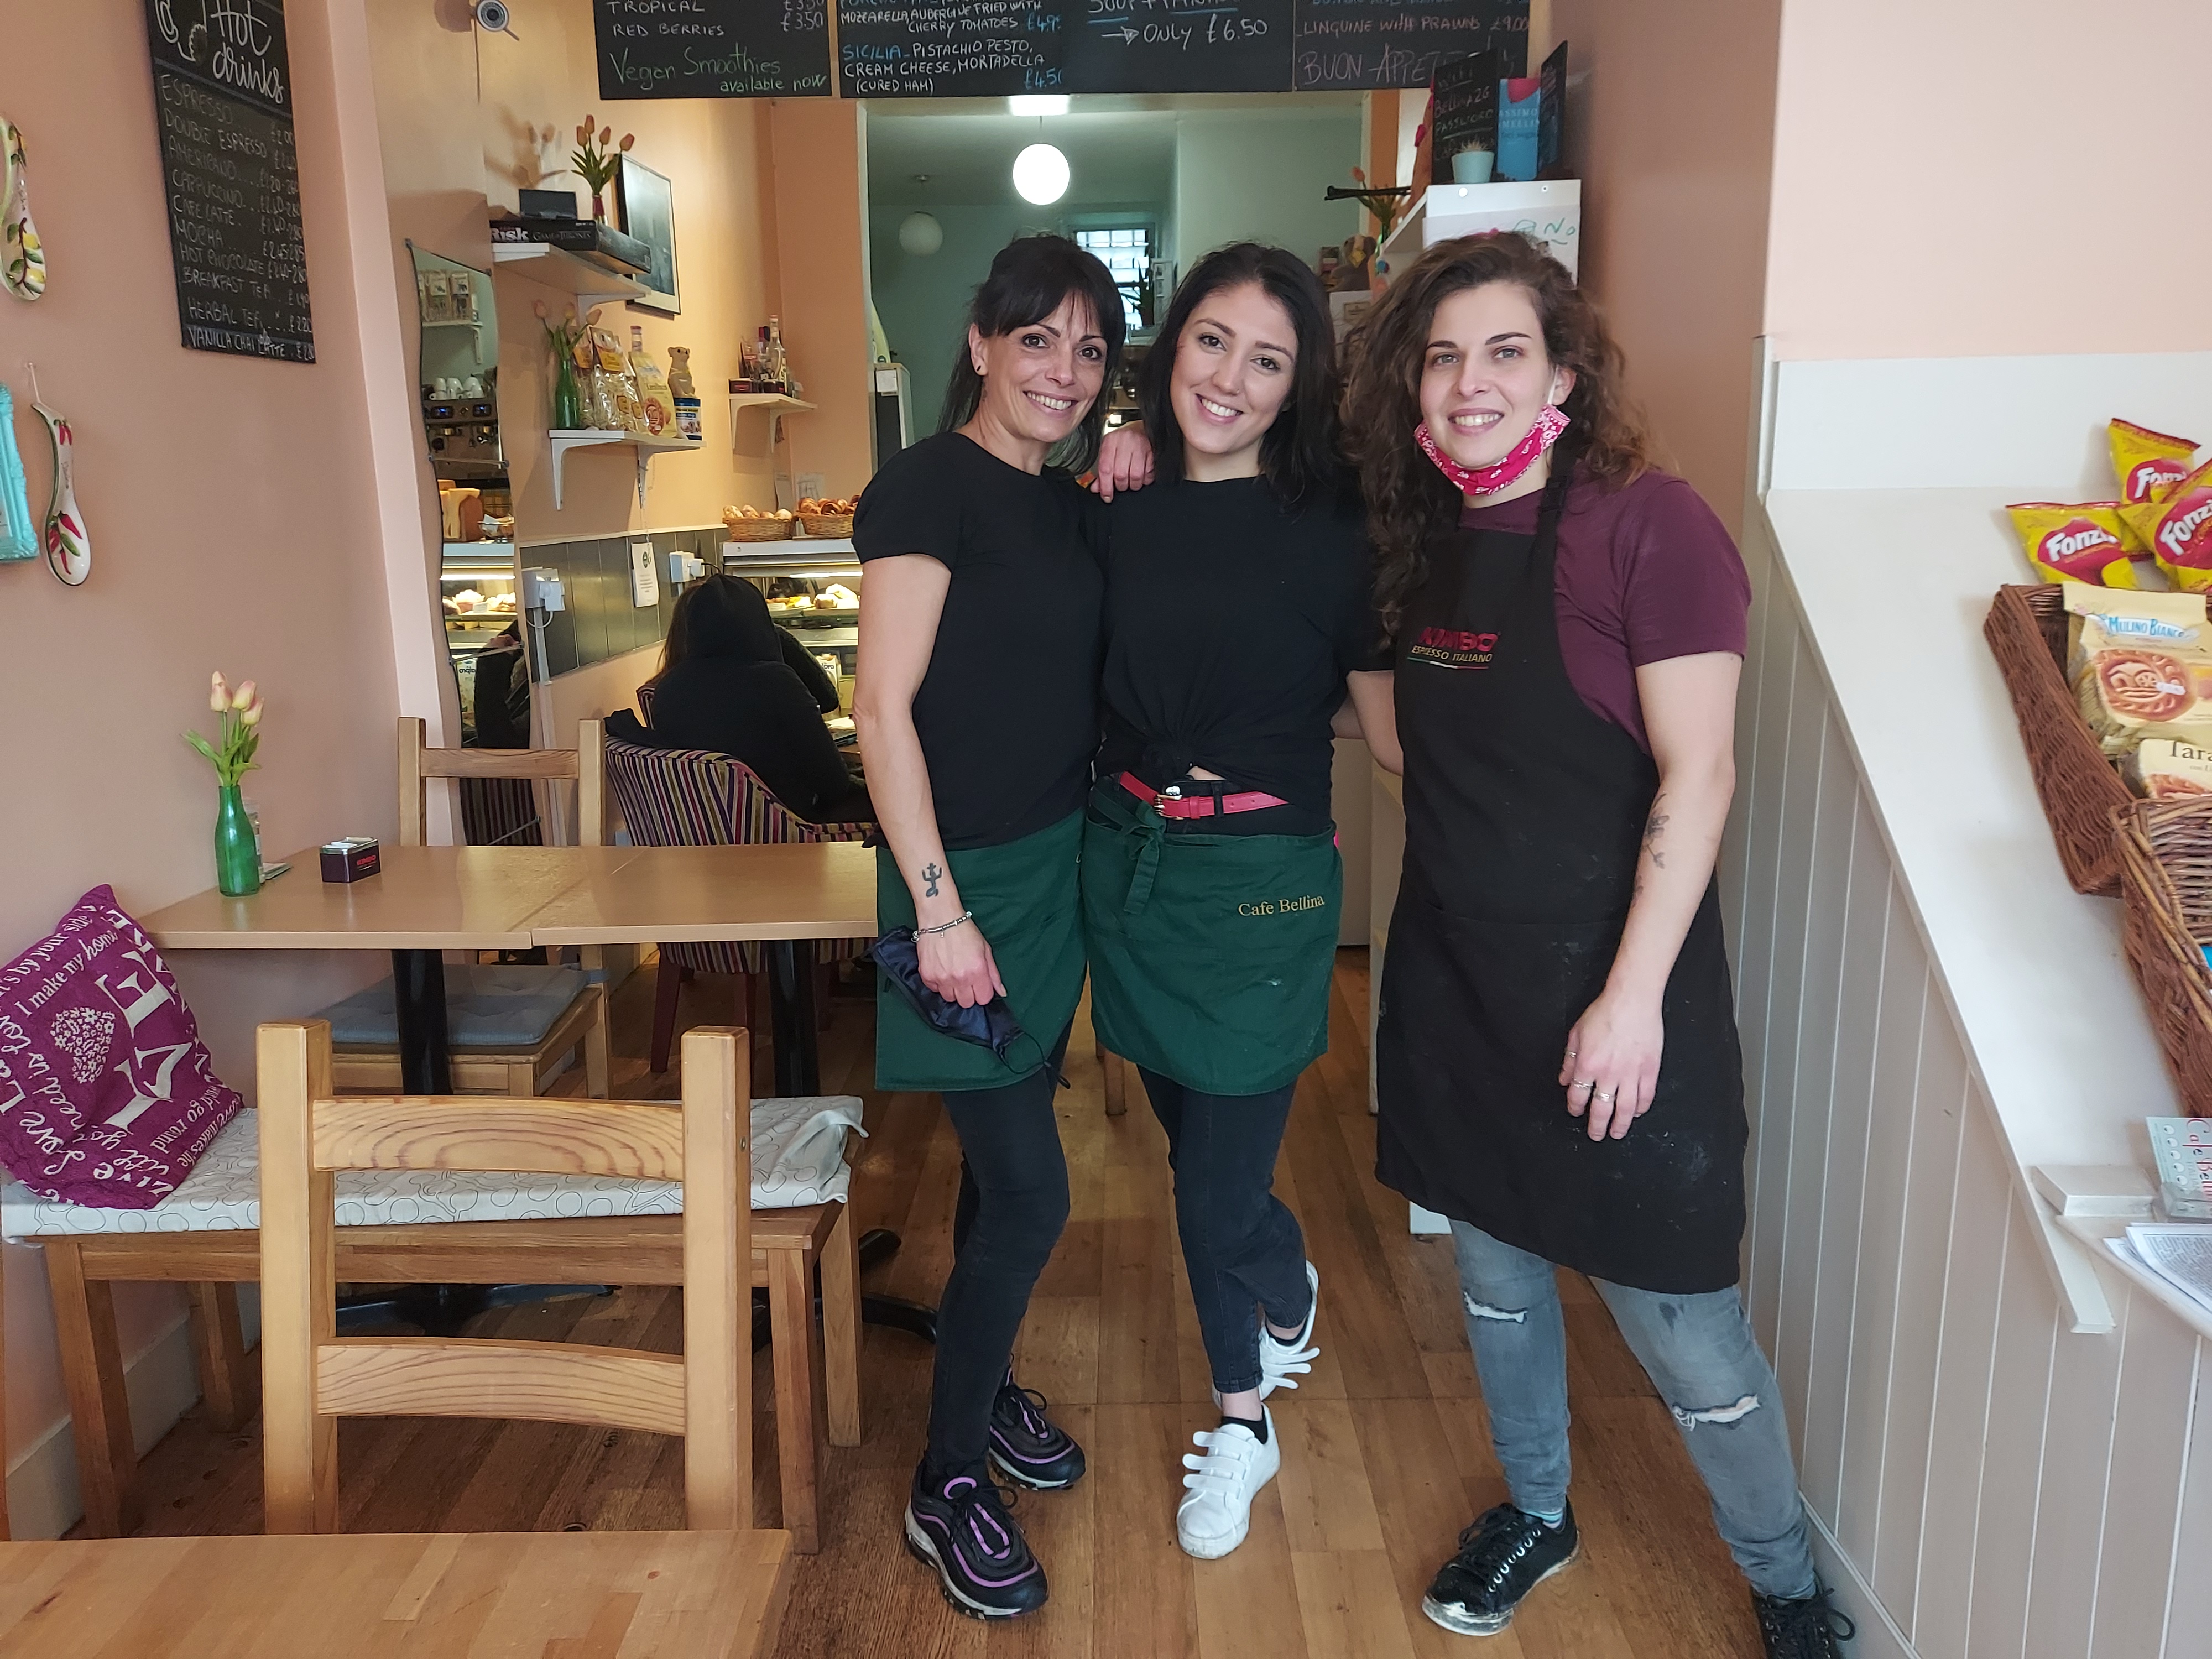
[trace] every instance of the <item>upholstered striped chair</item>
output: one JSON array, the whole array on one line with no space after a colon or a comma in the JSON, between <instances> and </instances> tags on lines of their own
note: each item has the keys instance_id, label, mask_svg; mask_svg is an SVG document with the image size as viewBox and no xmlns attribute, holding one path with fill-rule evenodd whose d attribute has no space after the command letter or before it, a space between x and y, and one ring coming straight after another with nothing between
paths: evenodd
<instances>
[{"instance_id":1,"label":"upholstered striped chair","mask_svg":"<svg viewBox=\"0 0 2212 1659\"><path fill-rule=\"evenodd\" d=\"M860 840L867 834L865 826L814 824L787 809L755 773L731 757L705 750L647 749L609 738L604 744L607 793L618 805L635 844L659 846L713 846ZM702 973L738 975L741 1007L748 1006L751 980L764 968L763 948L758 942L660 944L652 1062L654 1072L665 1071L671 1053L680 985L684 979ZM865 939L817 941L814 959L821 965L857 959L872 941Z\"/></svg>"}]
</instances>

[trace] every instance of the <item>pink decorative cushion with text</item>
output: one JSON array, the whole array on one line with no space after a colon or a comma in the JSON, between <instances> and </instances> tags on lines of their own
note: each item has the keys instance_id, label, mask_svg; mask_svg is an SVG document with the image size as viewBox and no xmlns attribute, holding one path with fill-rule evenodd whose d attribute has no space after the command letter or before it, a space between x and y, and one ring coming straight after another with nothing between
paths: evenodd
<instances>
[{"instance_id":1,"label":"pink decorative cushion with text","mask_svg":"<svg viewBox=\"0 0 2212 1659\"><path fill-rule=\"evenodd\" d=\"M194 1020L153 942L117 904L110 887L89 890L46 938L0 969L0 1164L36 1194L52 1200L126 1209L150 1208L173 1190L242 1103L240 1096L215 1076Z\"/></svg>"}]
</instances>

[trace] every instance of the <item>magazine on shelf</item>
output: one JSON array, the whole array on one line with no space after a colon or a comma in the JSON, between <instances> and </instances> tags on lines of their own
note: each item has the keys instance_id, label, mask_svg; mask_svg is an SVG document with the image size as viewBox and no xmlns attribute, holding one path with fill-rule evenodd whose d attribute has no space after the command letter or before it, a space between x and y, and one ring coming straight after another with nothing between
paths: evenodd
<instances>
[{"instance_id":1,"label":"magazine on shelf","mask_svg":"<svg viewBox=\"0 0 2212 1659\"><path fill-rule=\"evenodd\" d=\"M2127 1228L2125 1237L2108 1241L2115 1254L2125 1261L2132 1261L2179 1291L2208 1316L2212 1316L2212 1225L2180 1224L2133 1224Z\"/></svg>"},{"instance_id":2,"label":"magazine on shelf","mask_svg":"<svg viewBox=\"0 0 2212 1659\"><path fill-rule=\"evenodd\" d=\"M2176 1219L2212 1220L2212 1118L2154 1117L2145 1120L2160 1189L2160 1197L2168 1216Z\"/></svg>"}]
</instances>

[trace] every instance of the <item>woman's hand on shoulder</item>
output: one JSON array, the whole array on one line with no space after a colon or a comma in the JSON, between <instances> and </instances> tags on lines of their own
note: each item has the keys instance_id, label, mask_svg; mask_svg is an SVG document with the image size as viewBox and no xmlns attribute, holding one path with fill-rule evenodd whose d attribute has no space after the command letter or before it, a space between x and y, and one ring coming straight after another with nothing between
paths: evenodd
<instances>
[{"instance_id":1,"label":"woman's hand on shoulder","mask_svg":"<svg viewBox=\"0 0 2212 1659\"><path fill-rule=\"evenodd\" d=\"M966 1007L986 1004L1006 993L991 950L978 925L971 920L945 932L916 935L919 968L923 982L941 997Z\"/></svg>"},{"instance_id":2,"label":"woman's hand on shoulder","mask_svg":"<svg viewBox=\"0 0 2212 1659\"><path fill-rule=\"evenodd\" d=\"M1153 449L1141 423L1131 422L1107 434L1103 438L1091 488L1103 500L1109 502L1118 489L1140 490L1154 480Z\"/></svg>"}]
</instances>

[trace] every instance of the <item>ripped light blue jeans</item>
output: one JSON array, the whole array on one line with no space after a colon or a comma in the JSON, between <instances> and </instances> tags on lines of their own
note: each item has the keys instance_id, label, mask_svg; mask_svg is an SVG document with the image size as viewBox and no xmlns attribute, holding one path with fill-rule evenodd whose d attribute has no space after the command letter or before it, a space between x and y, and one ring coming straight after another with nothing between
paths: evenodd
<instances>
[{"instance_id":1,"label":"ripped light blue jeans","mask_svg":"<svg viewBox=\"0 0 2212 1659\"><path fill-rule=\"evenodd\" d=\"M1775 1597L1811 1595L1818 1581L1776 1377L1754 1339L1735 1288L1691 1295L1662 1294L1593 1279L1622 1334L1667 1404L1709 1489L1717 1529L1754 1590ZM1457 1220L1451 1222L1466 1322L1496 1450L1515 1506L1532 1514L1555 1515L1566 1501L1571 1471L1565 1335L1553 1264Z\"/></svg>"}]
</instances>

